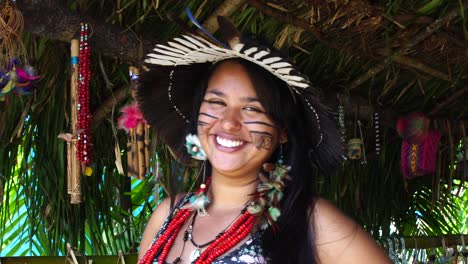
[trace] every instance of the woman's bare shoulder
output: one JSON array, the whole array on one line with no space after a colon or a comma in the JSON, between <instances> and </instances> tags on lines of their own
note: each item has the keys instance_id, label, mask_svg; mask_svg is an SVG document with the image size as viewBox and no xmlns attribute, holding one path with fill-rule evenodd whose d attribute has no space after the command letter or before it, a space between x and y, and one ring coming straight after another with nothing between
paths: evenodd
<instances>
[{"instance_id":1,"label":"woman's bare shoulder","mask_svg":"<svg viewBox=\"0 0 468 264\"><path fill-rule=\"evenodd\" d=\"M329 201L319 198L314 202L313 216L311 220L315 236L315 241L318 257L321 264L334 263L373 263L377 264L382 263L392 263L382 249L368 233L364 231L361 227Z\"/></svg>"},{"instance_id":2,"label":"woman's bare shoulder","mask_svg":"<svg viewBox=\"0 0 468 264\"><path fill-rule=\"evenodd\" d=\"M170 213L171 209L171 198L166 198L160 203L158 205L148 221L142 236L139 252L139 258L143 257L144 255L151 245L156 235L168 217ZM185 196L185 194L178 194L175 199L175 204L181 201Z\"/></svg>"}]
</instances>

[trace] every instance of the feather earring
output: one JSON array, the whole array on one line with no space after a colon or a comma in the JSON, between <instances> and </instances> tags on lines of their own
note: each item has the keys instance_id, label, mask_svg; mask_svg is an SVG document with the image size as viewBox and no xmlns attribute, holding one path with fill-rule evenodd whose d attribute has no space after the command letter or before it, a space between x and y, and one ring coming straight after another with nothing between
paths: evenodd
<instances>
[{"instance_id":1,"label":"feather earring","mask_svg":"<svg viewBox=\"0 0 468 264\"><path fill-rule=\"evenodd\" d=\"M186 137L186 141L185 145L188 153L192 158L203 161L200 169L200 173L203 172L203 177L202 182L199 189L191 196L188 204L182 208L184 209L197 210L200 216L204 216L208 215L206 208L210 202L206 194L207 190L207 185L209 185L209 180L205 184L206 178L206 163L207 157L204 151L201 146L198 136L189 133Z\"/></svg>"},{"instance_id":2,"label":"feather earring","mask_svg":"<svg viewBox=\"0 0 468 264\"><path fill-rule=\"evenodd\" d=\"M209 178L205 183L206 171L206 161L203 161L200 172L201 171L203 171L203 178L199 188L190 198L188 204L182 207L182 209L188 209L192 211L197 210L197 212L199 216L204 216L208 215L206 208L209 205L210 201L206 194L207 194L208 184L209 186L210 180Z\"/></svg>"}]
</instances>

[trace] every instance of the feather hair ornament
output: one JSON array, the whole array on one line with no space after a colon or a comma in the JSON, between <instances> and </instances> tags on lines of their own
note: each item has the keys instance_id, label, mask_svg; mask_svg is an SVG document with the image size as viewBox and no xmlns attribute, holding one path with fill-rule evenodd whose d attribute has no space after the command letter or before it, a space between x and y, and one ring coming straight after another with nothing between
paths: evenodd
<instances>
[{"instance_id":1,"label":"feather hair ornament","mask_svg":"<svg viewBox=\"0 0 468 264\"><path fill-rule=\"evenodd\" d=\"M144 123L146 123L146 122L137 104L133 103L134 104L128 105L126 106L121 109L122 114L118 119L118 126L120 129L124 129L127 133L131 130L129 129L135 129L140 121Z\"/></svg>"}]
</instances>

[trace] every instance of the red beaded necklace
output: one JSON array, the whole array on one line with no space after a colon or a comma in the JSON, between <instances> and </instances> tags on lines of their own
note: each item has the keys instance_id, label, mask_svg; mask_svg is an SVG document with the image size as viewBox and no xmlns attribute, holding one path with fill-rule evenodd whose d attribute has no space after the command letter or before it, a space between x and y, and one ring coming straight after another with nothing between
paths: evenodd
<instances>
[{"instance_id":1,"label":"red beaded necklace","mask_svg":"<svg viewBox=\"0 0 468 264\"><path fill-rule=\"evenodd\" d=\"M243 209L240 216L237 219L228 229L221 233L217 237L199 256L193 263L198 264L210 263L231 249L241 241L246 238L253 228L255 216L251 214L245 209ZM166 261L169 251L173 244L184 222L191 216L192 212L190 209L179 209L174 212L174 216L164 231L160 235L143 257L138 263L141 264L148 264L152 263L155 257L159 252L158 263L162 264ZM180 261L179 257L176 262Z\"/></svg>"},{"instance_id":2,"label":"red beaded necklace","mask_svg":"<svg viewBox=\"0 0 468 264\"><path fill-rule=\"evenodd\" d=\"M77 141L77 157L82 164L89 165L92 161L92 150L91 145L90 124L91 119L90 106L90 101L89 82L91 77L90 64L90 48L88 44L88 23L81 23L80 37L79 58L78 73L79 71L78 83L77 126L77 131L82 131L78 134Z\"/></svg>"}]
</instances>

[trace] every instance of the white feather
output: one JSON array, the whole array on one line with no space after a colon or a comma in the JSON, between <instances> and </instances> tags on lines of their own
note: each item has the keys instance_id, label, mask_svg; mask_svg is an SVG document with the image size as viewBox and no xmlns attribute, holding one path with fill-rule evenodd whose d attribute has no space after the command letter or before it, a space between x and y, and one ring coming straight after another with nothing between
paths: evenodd
<instances>
[{"instance_id":1,"label":"white feather","mask_svg":"<svg viewBox=\"0 0 468 264\"><path fill-rule=\"evenodd\" d=\"M259 52L253 56L254 58L254 59L258 60L265 56L269 54L269 52L263 50Z\"/></svg>"},{"instance_id":2,"label":"white feather","mask_svg":"<svg viewBox=\"0 0 468 264\"><path fill-rule=\"evenodd\" d=\"M190 49L195 50L199 49L199 47L198 47L192 43L184 39L180 38L174 38L174 40L178 42L187 47L192 48Z\"/></svg>"},{"instance_id":3,"label":"white feather","mask_svg":"<svg viewBox=\"0 0 468 264\"><path fill-rule=\"evenodd\" d=\"M164 49L178 53L183 55L184 53L185 55L185 52L178 49L172 48L174 47L164 46L166 45L157 44L156 46Z\"/></svg>"},{"instance_id":4,"label":"white feather","mask_svg":"<svg viewBox=\"0 0 468 264\"><path fill-rule=\"evenodd\" d=\"M286 74L289 75L290 73L293 69L293 68L288 67L286 68L281 68L276 70L276 72L277 72L283 75L283 74L286 75Z\"/></svg>"},{"instance_id":5,"label":"white feather","mask_svg":"<svg viewBox=\"0 0 468 264\"><path fill-rule=\"evenodd\" d=\"M150 64L160 65L165 66L172 66L175 64L171 61L163 60L151 58L146 58L144 62Z\"/></svg>"},{"instance_id":6,"label":"white feather","mask_svg":"<svg viewBox=\"0 0 468 264\"><path fill-rule=\"evenodd\" d=\"M278 57L273 57L265 59L262 62L265 64L269 64L282 60L282 58Z\"/></svg>"},{"instance_id":7,"label":"white feather","mask_svg":"<svg viewBox=\"0 0 468 264\"><path fill-rule=\"evenodd\" d=\"M207 48L209 47L205 44L204 44L195 38L191 36L188 35L184 35L182 36L196 45L201 48Z\"/></svg>"},{"instance_id":8,"label":"white feather","mask_svg":"<svg viewBox=\"0 0 468 264\"><path fill-rule=\"evenodd\" d=\"M256 47L252 47L248 49L243 52L244 54L248 56L252 53L257 51L259 49Z\"/></svg>"},{"instance_id":9,"label":"white feather","mask_svg":"<svg viewBox=\"0 0 468 264\"><path fill-rule=\"evenodd\" d=\"M300 82L306 80L303 77L295 75L284 75L284 78L289 81L289 80L294 81Z\"/></svg>"},{"instance_id":10,"label":"white feather","mask_svg":"<svg viewBox=\"0 0 468 264\"><path fill-rule=\"evenodd\" d=\"M279 62L277 63L271 64L270 67L274 69L278 68L291 67L293 66L289 63L285 62Z\"/></svg>"},{"instance_id":11,"label":"white feather","mask_svg":"<svg viewBox=\"0 0 468 264\"><path fill-rule=\"evenodd\" d=\"M306 88L310 86L308 83L300 82L298 82L290 80L286 82L289 83L291 85L296 86L294 87Z\"/></svg>"},{"instance_id":12,"label":"white feather","mask_svg":"<svg viewBox=\"0 0 468 264\"><path fill-rule=\"evenodd\" d=\"M161 54L169 55L174 57L179 58L183 56L183 54L173 52L158 48L156 48L152 50Z\"/></svg>"},{"instance_id":13,"label":"white feather","mask_svg":"<svg viewBox=\"0 0 468 264\"><path fill-rule=\"evenodd\" d=\"M240 53L240 52L244 46L244 44L243 43L239 43L235 45L233 49L238 52Z\"/></svg>"},{"instance_id":14,"label":"white feather","mask_svg":"<svg viewBox=\"0 0 468 264\"><path fill-rule=\"evenodd\" d=\"M178 43L172 42L171 41L167 43L169 44L169 45L175 48L177 48L181 50L186 52L187 53L191 51L191 50L184 46Z\"/></svg>"}]
</instances>

